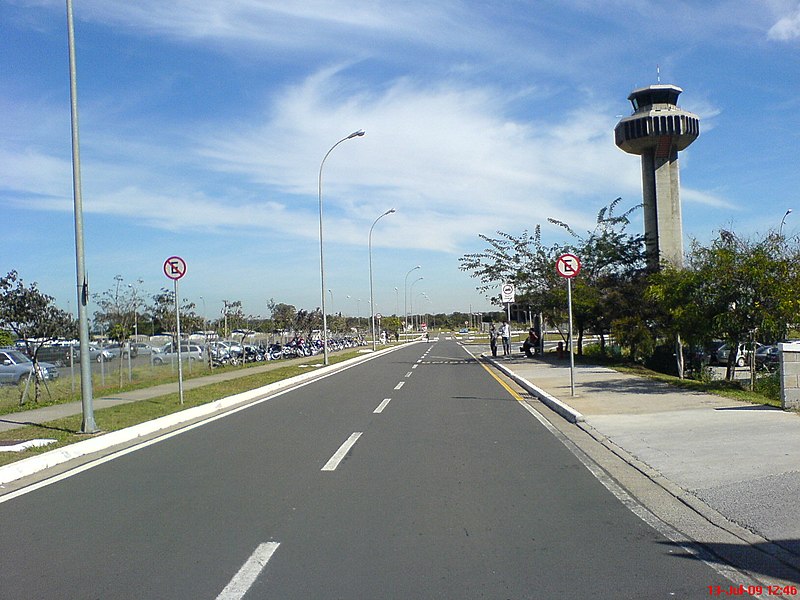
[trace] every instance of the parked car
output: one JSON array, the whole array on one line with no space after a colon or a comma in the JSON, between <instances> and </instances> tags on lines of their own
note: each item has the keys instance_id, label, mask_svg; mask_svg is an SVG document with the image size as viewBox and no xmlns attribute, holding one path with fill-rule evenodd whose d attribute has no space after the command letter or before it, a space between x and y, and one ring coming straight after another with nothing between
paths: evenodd
<instances>
[{"instance_id":1,"label":"parked car","mask_svg":"<svg viewBox=\"0 0 800 600\"><path fill-rule=\"evenodd\" d=\"M26 355L28 358L33 359L33 353L36 352L38 361L51 363L58 367L63 366L69 362L69 348L62 345L52 344L48 343L36 349L37 344L33 344L30 348L30 353L27 345L16 345L16 349Z\"/></svg>"},{"instance_id":2,"label":"parked car","mask_svg":"<svg viewBox=\"0 0 800 600\"><path fill-rule=\"evenodd\" d=\"M163 364L172 360L177 360L178 356L177 350L170 342L153 354L152 358L153 364ZM181 344L180 348L182 360L195 361L201 361L205 358L203 350L199 345L185 344Z\"/></svg>"},{"instance_id":3,"label":"parked car","mask_svg":"<svg viewBox=\"0 0 800 600\"><path fill-rule=\"evenodd\" d=\"M101 350L97 345L89 345L89 354L90 360L98 362L106 362L112 360L115 356L105 348ZM80 362L81 356L80 348L76 347L74 351L74 358L75 362Z\"/></svg>"},{"instance_id":4,"label":"parked car","mask_svg":"<svg viewBox=\"0 0 800 600\"><path fill-rule=\"evenodd\" d=\"M135 346L131 347L127 344L110 344L103 349L113 355L113 358L119 358L117 357L128 358L129 352L131 357L132 358L137 357L138 351Z\"/></svg>"},{"instance_id":5,"label":"parked car","mask_svg":"<svg viewBox=\"0 0 800 600\"><path fill-rule=\"evenodd\" d=\"M756 367L759 369L764 369L770 371L775 371L778 367L780 359L780 348L776 345L765 345L758 348L755 355Z\"/></svg>"},{"instance_id":6,"label":"parked car","mask_svg":"<svg viewBox=\"0 0 800 600\"><path fill-rule=\"evenodd\" d=\"M733 363L737 366L743 366L750 362L750 356L752 352L752 345L750 344L740 343ZM730 349L730 345L726 343L721 346L717 351L717 360L719 364L727 365ZM756 343L756 350L763 345L762 344Z\"/></svg>"},{"instance_id":7,"label":"parked car","mask_svg":"<svg viewBox=\"0 0 800 600\"><path fill-rule=\"evenodd\" d=\"M17 384L27 378L34 368L34 363L24 354L16 350L2 350L0 353L0 383ZM42 378L46 380L53 380L58 378L59 374L58 370L53 364L46 362L37 362Z\"/></svg>"},{"instance_id":8,"label":"parked car","mask_svg":"<svg viewBox=\"0 0 800 600\"><path fill-rule=\"evenodd\" d=\"M132 344L135 351L134 356L139 355L149 355L153 353L154 348L149 344L141 342L137 342Z\"/></svg>"},{"instance_id":9,"label":"parked car","mask_svg":"<svg viewBox=\"0 0 800 600\"><path fill-rule=\"evenodd\" d=\"M726 344L719 340L714 340L704 345L704 355L703 360L708 364L714 365L715 364L720 364L717 355L719 348ZM727 355L724 360L727 361Z\"/></svg>"}]
</instances>

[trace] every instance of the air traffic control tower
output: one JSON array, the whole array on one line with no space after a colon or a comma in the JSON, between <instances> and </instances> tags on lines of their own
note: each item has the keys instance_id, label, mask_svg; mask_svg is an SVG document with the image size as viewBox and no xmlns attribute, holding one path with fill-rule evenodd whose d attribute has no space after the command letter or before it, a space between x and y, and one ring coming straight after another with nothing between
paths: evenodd
<instances>
[{"instance_id":1,"label":"air traffic control tower","mask_svg":"<svg viewBox=\"0 0 800 600\"><path fill-rule=\"evenodd\" d=\"M689 146L699 136L699 116L680 109L677 105L677 98L683 90L677 86L660 84L634 90L629 96L634 111L632 115L621 120L615 128L615 143L623 151L641 156L642 174L645 241L648 267L656 271L663 260L677 267L683 266L683 249L678 152Z\"/></svg>"}]
</instances>

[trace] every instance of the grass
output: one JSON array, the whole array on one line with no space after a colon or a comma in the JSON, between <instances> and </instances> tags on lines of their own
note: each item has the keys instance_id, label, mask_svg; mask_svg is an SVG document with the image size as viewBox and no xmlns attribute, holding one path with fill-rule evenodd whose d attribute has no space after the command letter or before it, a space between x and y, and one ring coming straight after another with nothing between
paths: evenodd
<instances>
[{"instance_id":1,"label":"grass","mask_svg":"<svg viewBox=\"0 0 800 600\"><path fill-rule=\"evenodd\" d=\"M148 399L94 411L96 425L104 433L119 430L193 407L198 406L308 372L308 367L301 367L300 361L275 369L184 391L184 405L180 404L178 392ZM31 425L0 433L0 441L23 441L42 438L55 439L56 443L19 452L0 452L0 466L11 463L77 442L87 439L87 435L79 433L83 415L79 414L39 425ZM354 350L339 354L330 354L329 363L334 364L359 356L359 352ZM306 365L322 364L322 357L301 361ZM227 370L242 370L233 367Z\"/></svg>"},{"instance_id":2,"label":"grass","mask_svg":"<svg viewBox=\"0 0 800 600\"><path fill-rule=\"evenodd\" d=\"M39 401L35 403L33 383L31 383L25 404L20 405L24 384L0 386L0 414L7 414L81 400L80 383L80 368L76 366L74 388L68 368L60 368L61 377L54 381L47 381L46 386L42 383ZM98 373L93 373L93 395L96 397L155 386L161 384L178 382L177 368L173 369L168 365L160 365L153 367L144 364L132 369L131 378L129 382L127 367L123 367L122 385L119 385L119 367L112 363L105 377L105 385L102 384L102 376ZM212 372L207 366L194 363L191 374L185 366L184 371L184 381L216 373L240 369L243 368L230 366L215 368ZM249 367L264 363L252 363Z\"/></svg>"}]
</instances>

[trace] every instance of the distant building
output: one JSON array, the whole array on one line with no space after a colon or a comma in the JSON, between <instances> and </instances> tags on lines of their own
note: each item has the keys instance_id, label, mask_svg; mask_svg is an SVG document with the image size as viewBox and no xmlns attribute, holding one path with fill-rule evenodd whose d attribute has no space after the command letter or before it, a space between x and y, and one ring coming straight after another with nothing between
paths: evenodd
<instances>
[{"instance_id":1,"label":"distant building","mask_svg":"<svg viewBox=\"0 0 800 600\"><path fill-rule=\"evenodd\" d=\"M677 86L659 84L635 90L628 96L634 111L632 115L621 120L615 128L615 143L623 151L641 156L645 239L648 267L656 271L663 261L679 267L683 266L683 243L678 152L689 146L699 136L699 116L678 108L676 99L683 90Z\"/></svg>"}]
</instances>

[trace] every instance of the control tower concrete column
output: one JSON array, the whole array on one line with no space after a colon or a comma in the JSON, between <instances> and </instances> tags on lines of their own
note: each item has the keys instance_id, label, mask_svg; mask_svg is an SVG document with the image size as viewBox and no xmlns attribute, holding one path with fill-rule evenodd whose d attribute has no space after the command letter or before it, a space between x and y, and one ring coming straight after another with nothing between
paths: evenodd
<instances>
[{"instance_id":1,"label":"control tower concrete column","mask_svg":"<svg viewBox=\"0 0 800 600\"><path fill-rule=\"evenodd\" d=\"M657 270L663 261L678 267L683 266L683 244L678 153L694 141L699 136L699 117L677 107L677 99L682 89L676 86L659 84L635 90L629 95L634 111L632 115L621 120L615 128L615 144L624 151L641 156L645 239L648 269Z\"/></svg>"}]
</instances>

